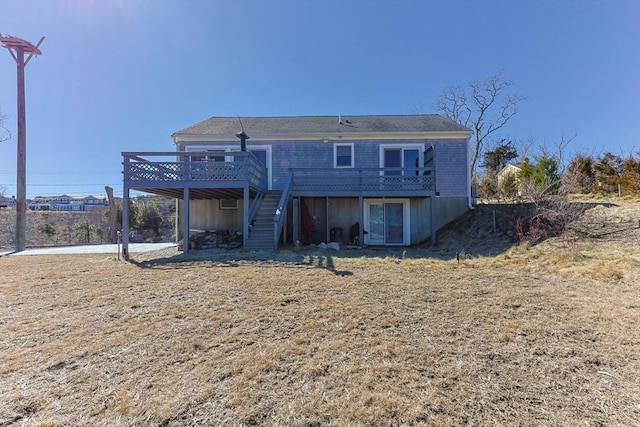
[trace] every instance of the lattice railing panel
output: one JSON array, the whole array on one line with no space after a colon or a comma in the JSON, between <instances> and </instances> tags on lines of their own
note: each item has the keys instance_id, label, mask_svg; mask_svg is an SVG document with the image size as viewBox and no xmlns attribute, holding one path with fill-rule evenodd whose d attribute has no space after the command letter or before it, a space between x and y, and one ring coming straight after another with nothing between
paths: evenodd
<instances>
[{"instance_id":1,"label":"lattice railing panel","mask_svg":"<svg viewBox=\"0 0 640 427\"><path fill-rule=\"evenodd\" d=\"M256 157L249 153L233 153L237 161L229 162L222 162L202 160L188 161L191 156L184 155L179 156L187 161L168 161L156 162L143 160L134 153L125 154L124 170L125 180L129 182L139 182L143 181L154 182L211 182L215 188L215 183L237 182L240 184L248 181L251 186L267 189L267 169ZM145 157L152 156L154 153L144 153ZM167 152L161 154L167 157Z\"/></svg>"},{"instance_id":2,"label":"lattice railing panel","mask_svg":"<svg viewBox=\"0 0 640 427\"><path fill-rule=\"evenodd\" d=\"M420 173L403 171L404 175L383 175L386 169L370 169L342 171L338 169L316 169L293 170L293 185L294 191L314 191L341 192L380 191L396 192L405 191L435 191L435 178L430 170L416 169Z\"/></svg>"}]
</instances>

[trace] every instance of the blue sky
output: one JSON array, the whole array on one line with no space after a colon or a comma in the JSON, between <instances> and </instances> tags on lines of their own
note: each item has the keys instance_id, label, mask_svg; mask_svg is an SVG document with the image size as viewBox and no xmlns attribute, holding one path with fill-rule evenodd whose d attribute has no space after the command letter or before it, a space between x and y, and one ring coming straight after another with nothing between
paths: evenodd
<instances>
[{"instance_id":1,"label":"blue sky","mask_svg":"<svg viewBox=\"0 0 640 427\"><path fill-rule=\"evenodd\" d=\"M596 154L606 151L627 155L640 150L640 0L471 1L349 0L178 1L148 0L0 0L0 31L36 43L43 35L42 56L32 59L26 69L27 117L27 197L64 193L104 195L104 185L113 185L116 195L122 195L121 151L173 151L171 133L215 115L227 116L405 114L421 105L424 113L433 113L432 103L442 88L484 78L501 70L506 78L514 80L518 91L529 96L503 134L519 141L530 140L550 146L561 138L578 134L566 150ZM0 184L10 196L16 192L16 66L7 49L0 49L0 105L14 138L0 144Z\"/></svg>"}]
</instances>

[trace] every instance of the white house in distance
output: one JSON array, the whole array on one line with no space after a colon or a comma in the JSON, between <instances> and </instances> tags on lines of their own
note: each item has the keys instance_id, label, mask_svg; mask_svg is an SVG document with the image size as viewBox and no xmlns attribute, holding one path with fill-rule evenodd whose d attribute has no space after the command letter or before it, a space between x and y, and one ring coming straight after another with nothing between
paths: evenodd
<instances>
[{"instance_id":1,"label":"white house in distance","mask_svg":"<svg viewBox=\"0 0 640 427\"><path fill-rule=\"evenodd\" d=\"M277 249L280 243L335 241L349 244L357 236L359 242L369 245L406 246L428 241L434 242L437 230L464 213L471 205L469 142L472 131L442 115L391 115L256 117L213 117L173 133L175 152L123 152L123 237L128 235L128 202L130 189L181 199L178 210L178 240L194 230L215 230L226 229L242 233L244 249ZM188 251L188 239L184 239L184 250Z\"/></svg>"},{"instance_id":2,"label":"white house in distance","mask_svg":"<svg viewBox=\"0 0 640 427\"><path fill-rule=\"evenodd\" d=\"M513 179L517 191L516 195L521 196L520 180L521 168L512 164L508 164L496 173L496 178L498 189L502 189L507 179Z\"/></svg>"},{"instance_id":3,"label":"white house in distance","mask_svg":"<svg viewBox=\"0 0 640 427\"><path fill-rule=\"evenodd\" d=\"M0 209L16 210L16 199L11 197L1 196L0 197Z\"/></svg>"},{"instance_id":4,"label":"white house in distance","mask_svg":"<svg viewBox=\"0 0 640 427\"><path fill-rule=\"evenodd\" d=\"M100 207L108 206L108 200L106 196L99 196L87 195L89 196L61 194L63 195L51 196L37 196L29 202L29 209L34 210L72 211L88 211Z\"/></svg>"}]
</instances>

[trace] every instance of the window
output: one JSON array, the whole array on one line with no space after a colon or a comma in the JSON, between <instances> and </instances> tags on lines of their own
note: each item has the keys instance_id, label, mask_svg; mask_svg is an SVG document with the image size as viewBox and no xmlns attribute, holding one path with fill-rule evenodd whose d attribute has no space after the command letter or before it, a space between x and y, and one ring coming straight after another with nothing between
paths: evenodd
<instances>
[{"instance_id":1,"label":"window","mask_svg":"<svg viewBox=\"0 0 640 427\"><path fill-rule=\"evenodd\" d=\"M380 166L383 168L394 168L383 172L385 176L398 176L419 175L417 168L422 167L423 155L423 145L419 144L405 144L401 145L380 145Z\"/></svg>"},{"instance_id":2,"label":"window","mask_svg":"<svg viewBox=\"0 0 640 427\"><path fill-rule=\"evenodd\" d=\"M375 245L410 245L410 205L408 199L370 199L365 201L365 229L369 232L364 236L366 244Z\"/></svg>"},{"instance_id":3,"label":"window","mask_svg":"<svg viewBox=\"0 0 640 427\"><path fill-rule=\"evenodd\" d=\"M223 162L227 159L225 159L224 150L207 150L205 151L209 152L213 154L202 156L203 155L195 156L191 156L191 161L210 161Z\"/></svg>"},{"instance_id":4,"label":"window","mask_svg":"<svg viewBox=\"0 0 640 427\"><path fill-rule=\"evenodd\" d=\"M238 199L220 199L220 209L238 209Z\"/></svg>"},{"instance_id":5,"label":"window","mask_svg":"<svg viewBox=\"0 0 640 427\"><path fill-rule=\"evenodd\" d=\"M339 168L350 168L354 167L353 155L354 151L354 144L334 144L334 167Z\"/></svg>"}]
</instances>

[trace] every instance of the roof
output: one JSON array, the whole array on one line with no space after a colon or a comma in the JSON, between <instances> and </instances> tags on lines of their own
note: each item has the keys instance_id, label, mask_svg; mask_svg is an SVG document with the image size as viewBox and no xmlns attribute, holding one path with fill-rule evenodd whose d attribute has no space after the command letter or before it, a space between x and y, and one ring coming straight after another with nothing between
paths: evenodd
<instances>
[{"instance_id":1,"label":"roof","mask_svg":"<svg viewBox=\"0 0 640 427\"><path fill-rule=\"evenodd\" d=\"M515 165L511 164L506 164L501 170L496 173L499 175L503 175L501 174L509 173L509 171L513 171L510 173L513 173L521 171L521 168Z\"/></svg>"},{"instance_id":2,"label":"roof","mask_svg":"<svg viewBox=\"0 0 640 427\"><path fill-rule=\"evenodd\" d=\"M299 135L346 135L390 133L421 133L442 132L467 133L471 136L471 130L446 117L435 114L428 115L396 115L314 116L260 117L212 117L203 121L174 133L172 137L189 136L225 136L232 137L243 129L251 137L270 135L288 136Z\"/></svg>"},{"instance_id":3,"label":"roof","mask_svg":"<svg viewBox=\"0 0 640 427\"><path fill-rule=\"evenodd\" d=\"M66 194L62 194L50 196L35 196L32 200L36 202L47 201L53 201L58 200L64 198L75 200L87 200L91 199L106 200L106 196L83 195L77 194L68 194L64 193Z\"/></svg>"}]
</instances>

